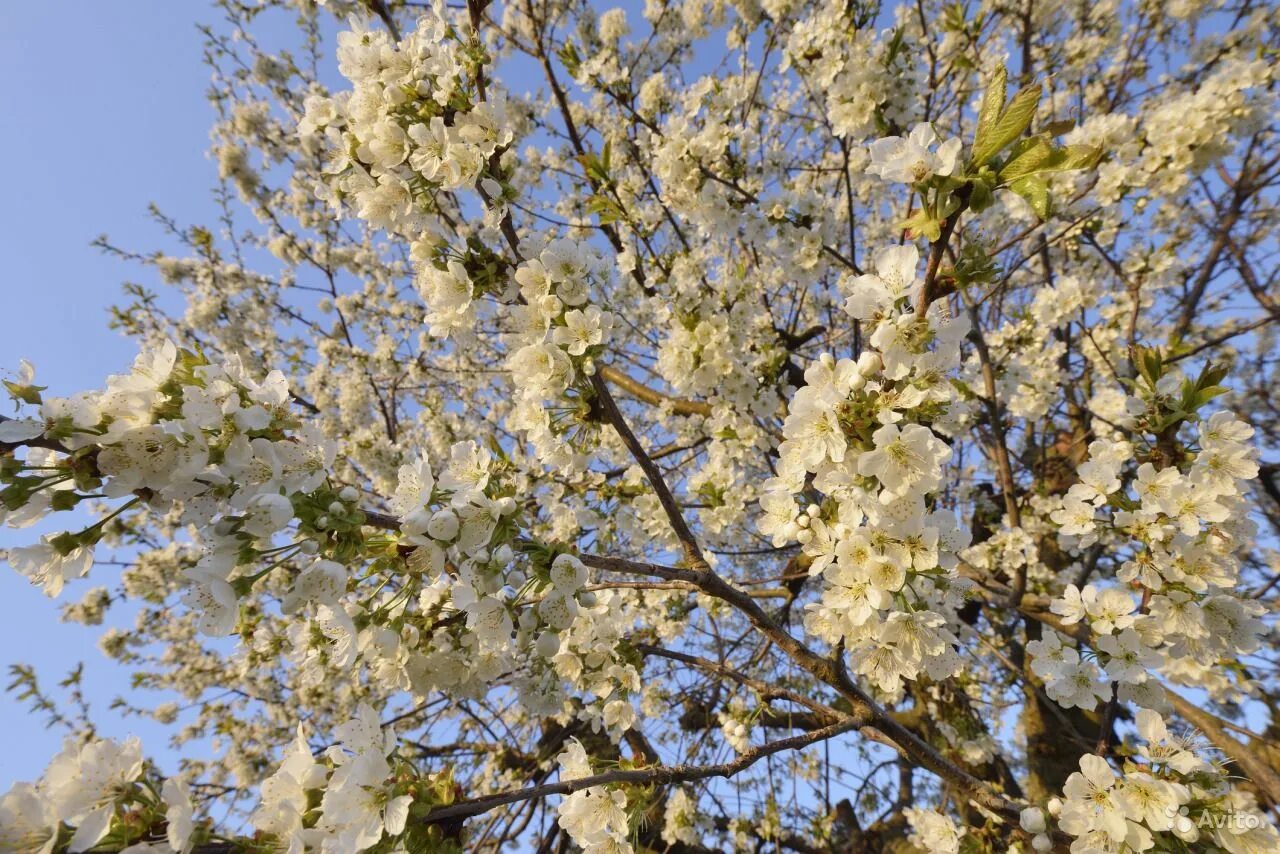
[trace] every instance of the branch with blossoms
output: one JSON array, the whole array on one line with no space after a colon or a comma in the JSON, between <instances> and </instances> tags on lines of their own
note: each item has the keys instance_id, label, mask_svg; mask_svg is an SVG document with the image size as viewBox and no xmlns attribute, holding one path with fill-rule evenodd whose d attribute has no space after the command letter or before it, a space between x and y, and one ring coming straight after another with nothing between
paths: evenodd
<instances>
[{"instance_id":1,"label":"branch with blossoms","mask_svg":"<svg viewBox=\"0 0 1280 854\"><path fill-rule=\"evenodd\" d=\"M106 634L103 650L186 700L154 715L181 724L179 743L217 734L219 756L165 778L132 741L70 741L41 778L0 796L0 846L53 850L660 850L1006 850L1272 850L1280 782L1264 737L1229 720L1274 707L1269 524L1280 526L1262 456L1275 444L1269 210L1280 178L1269 28L1246 8L1216 37L1174 8L1156 28L1144 7L977 9L925 2L892 14L834 2L767 9L650 3L638 37L625 11L527 4L291 4L306 34L304 52L267 50L244 4L222 3L230 32L208 28L223 229L161 224L190 257L128 253L189 297L180 320L140 288L114 320L147 343L133 367L96 391L54 398L27 367L6 386L18 410L0 422L0 522L58 531L9 552L9 563L52 597L109 577L64 614L100 624L119 601L142 604L135 628ZM369 12L337 36L338 91L320 84L328 13ZM1010 95L1004 58L1019 55L1020 89ZM1171 73L1167 38L1196 66ZM1240 780L1178 718L1234 761ZM725 43L720 64L702 62L709 42ZM257 225L232 228L239 205Z\"/></svg>"}]
</instances>

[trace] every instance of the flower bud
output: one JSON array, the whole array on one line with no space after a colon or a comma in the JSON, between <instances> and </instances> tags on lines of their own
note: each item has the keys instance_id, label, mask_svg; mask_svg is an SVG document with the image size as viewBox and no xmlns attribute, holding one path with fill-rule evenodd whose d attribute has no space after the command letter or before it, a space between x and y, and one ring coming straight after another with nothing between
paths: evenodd
<instances>
[{"instance_id":1,"label":"flower bud","mask_svg":"<svg viewBox=\"0 0 1280 854\"><path fill-rule=\"evenodd\" d=\"M526 631L530 631L537 626L537 616L532 608L526 608L520 612L518 619L518 625L521 630Z\"/></svg>"},{"instance_id":2,"label":"flower bud","mask_svg":"<svg viewBox=\"0 0 1280 854\"><path fill-rule=\"evenodd\" d=\"M413 536L420 535L427 531L430 524L431 514L424 509L414 509L404 516L401 522L401 530L403 534Z\"/></svg>"},{"instance_id":3,"label":"flower bud","mask_svg":"<svg viewBox=\"0 0 1280 854\"><path fill-rule=\"evenodd\" d=\"M427 533L434 539L447 541L452 539L457 535L459 528L459 522L455 513L448 508L437 511L432 517L427 527Z\"/></svg>"},{"instance_id":4,"label":"flower bud","mask_svg":"<svg viewBox=\"0 0 1280 854\"><path fill-rule=\"evenodd\" d=\"M560 647L560 639L557 633L550 631L544 631L537 638L535 642L535 650L538 655L544 658L550 658L558 652Z\"/></svg>"}]
</instances>

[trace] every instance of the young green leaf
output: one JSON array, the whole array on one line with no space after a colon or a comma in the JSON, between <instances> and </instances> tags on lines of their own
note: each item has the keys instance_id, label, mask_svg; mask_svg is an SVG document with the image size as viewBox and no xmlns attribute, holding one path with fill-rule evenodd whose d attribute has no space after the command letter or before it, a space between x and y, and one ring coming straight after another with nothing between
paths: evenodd
<instances>
[{"instance_id":1,"label":"young green leaf","mask_svg":"<svg viewBox=\"0 0 1280 854\"><path fill-rule=\"evenodd\" d=\"M1043 220L1048 218L1050 207L1049 192L1043 179L1034 175L1029 175L1020 178L1010 184L1010 189L1025 199L1039 218Z\"/></svg>"},{"instance_id":2,"label":"young green leaf","mask_svg":"<svg viewBox=\"0 0 1280 854\"><path fill-rule=\"evenodd\" d=\"M990 131L974 142L973 162L979 165L989 160L1024 133L1032 121L1042 94L1042 86L1037 83L1018 91L991 127Z\"/></svg>"},{"instance_id":3,"label":"young green leaf","mask_svg":"<svg viewBox=\"0 0 1280 854\"><path fill-rule=\"evenodd\" d=\"M977 162L976 152L985 147L986 140L992 132L998 120L1004 104L1007 81L1007 71L1002 64L997 70L985 93L980 107L978 124L974 142L975 162Z\"/></svg>"},{"instance_id":4,"label":"young green leaf","mask_svg":"<svg viewBox=\"0 0 1280 854\"><path fill-rule=\"evenodd\" d=\"M1057 151L1042 137L1038 136L1026 140L1016 145L1008 161L998 174L1003 182L1011 182L1021 177L1043 170L1051 164Z\"/></svg>"}]
</instances>

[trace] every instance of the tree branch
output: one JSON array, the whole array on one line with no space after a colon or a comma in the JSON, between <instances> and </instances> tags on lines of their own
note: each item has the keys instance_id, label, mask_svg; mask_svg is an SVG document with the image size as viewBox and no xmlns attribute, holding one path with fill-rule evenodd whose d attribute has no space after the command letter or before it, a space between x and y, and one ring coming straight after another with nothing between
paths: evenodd
<instances>
[{"instance_id":1,"label":"tree branch","mask_svg":"<svg viewBox=\"0 0 1280 854\"><path fill-rule=\"evenodd\" d=\"M729 762L704 766L684 764L632 770L616 770L568 781L523 788L486 796L434 809L423 818L425 823L434 823L448 819L473 816L503 805L560 794L568 794L592 787L619 784L641 785L678 783L717 777L731 777L766 757L784 751L797 750L855 729L860 724L851 718L812 732L774 741L748 751Z\"/></svg>"}]
</instances>

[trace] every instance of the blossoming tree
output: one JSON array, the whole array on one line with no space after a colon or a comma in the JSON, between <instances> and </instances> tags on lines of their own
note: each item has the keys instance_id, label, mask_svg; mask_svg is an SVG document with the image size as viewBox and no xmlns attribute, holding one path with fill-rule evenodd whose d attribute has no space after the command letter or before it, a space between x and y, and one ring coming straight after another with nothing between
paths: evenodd
<instances>
[{"instance_id":1,"label":"blossoming tree","mask_svg":"<svg viewBox=\"0 0 1280 854\"><path fill-rule=\"evenodd\" d=\"M139 742L96 739L21 668L15 686L73 730L43 776L0 797L0 849L26 851L1075 851L1276 851L1280 777L1272 613L1279 593L1277 446L1277 100L1280 9L1248 0L909 3L653 0L627 11L578 2L468 0L461 8L391 0L221 0L222 23L207 30L222 218L214 228L159 219L187 252L133 255L186 297L180 314L136 286L113 320L141 342L141 356L95 392L43 388L28 364L4 382L17 408L0 423L0 522L56 530L8 553L8 563L85 624L109 623L102 650L135 671L134 685L183 697L154 707L135 689L117 704L175 726L172 745L192 755L164 778ZM269 44L258 27L267 18L296 22L296 40Z\"/></svg>"}]
</instances>

